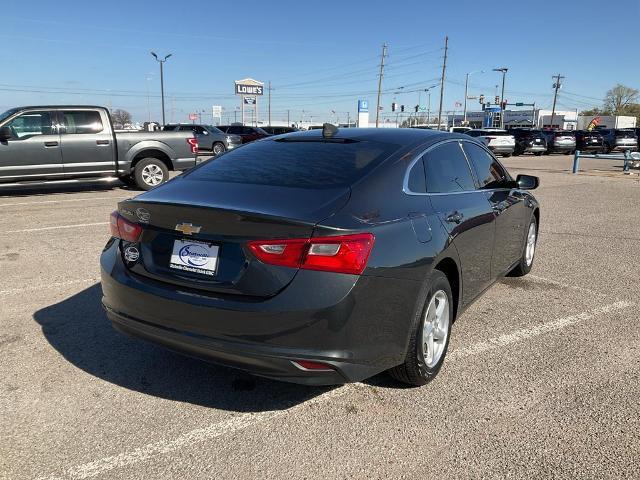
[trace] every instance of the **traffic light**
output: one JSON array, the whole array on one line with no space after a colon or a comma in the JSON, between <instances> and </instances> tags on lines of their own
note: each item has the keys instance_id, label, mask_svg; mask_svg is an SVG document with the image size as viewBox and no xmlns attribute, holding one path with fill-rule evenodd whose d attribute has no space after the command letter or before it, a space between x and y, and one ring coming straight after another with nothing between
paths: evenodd
<instances>
[{"instance_id":1,"label":"traffic light","mask_svg":"<svg viewBox=\"0 0 640 480\"><path fill-rule=\"evenodd\" d=\"M484 95L480 95L479 98L479 103L483 105L484 105L485 101L485 97Z\"/></svg>"},{"instance_id":2,"label":"traffic light","mask_svg":"<svg viewBox=\"0 0 640 480\"><path fill-rule=\"evenodd\" d=\"M393 112L395 112L397 108L397 105L394 101L391 106L392 113Z\"/></svg>"},{"instance_id":3,"label":"traffic light","mask_svg":"<svg viewBox=\"0 0 640 480\"><path fill-rule=\"evenodd\" d=\"M405 110L405 106L403 105L400 106L401 112L404 112Z\"/></svg>"},{"instance_id":4,"label":"traffic light","mask_svg":"<svg viewBox=\"0 0 640 480\"><path fill-rule=\"evenodd\" d=\"M494 101L495 104L498 105L500 104L500 97L497 95L496 94Z\"/></svg>"},{"instance_id":5,"label":"traffic light","mask_svg":"<svg viewBox=\"0 0 640 480\"><path fill-rule=\"evenodd\" d=\"M419 105L415 105L414 110L416 113L419 111Z\"/></svg>"}]
</instances>

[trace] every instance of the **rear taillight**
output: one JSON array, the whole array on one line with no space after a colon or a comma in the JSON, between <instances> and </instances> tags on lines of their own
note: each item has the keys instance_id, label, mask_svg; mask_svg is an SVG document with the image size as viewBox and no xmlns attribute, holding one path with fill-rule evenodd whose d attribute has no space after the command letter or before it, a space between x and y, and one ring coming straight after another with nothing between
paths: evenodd
<instances>
[{"instance_id":1,"label":"rear taillight","mask_svg":"<svg viewBox=\"0 0 640 480\"><path fill-rule=\"evenodd\" d=\"M353 274L361 274L366 265L374 243L374 235L369 233L328 237L316 237L308 239L297 239L254 241L248 243L248 247L257 258L264 263L295 268Z\"/></svg>"},{"instance_id":2,"label":"rear taillight","mask_svg":"<svg viewBox=\"0 0 640 480\"><path fill-rule=\"evenodd\" d=\"M192 154L193 153L197 153L198 149L198 142L196 138L189 138L186 140L189 145L190 145Z\"/></svg>"},{"instance_id":3,"label":"rear taillight","mask_svg":"<svg viewBox=\"0 0 640 480\"><path fill-rule=\"evenodd\" d=\"M143 229L140 225L127 220L118 213L118 211L111 212L110 221L110 227L111 235L117 238L130 242L136 242L138 241Z\"/></svg>"}]
</instances>

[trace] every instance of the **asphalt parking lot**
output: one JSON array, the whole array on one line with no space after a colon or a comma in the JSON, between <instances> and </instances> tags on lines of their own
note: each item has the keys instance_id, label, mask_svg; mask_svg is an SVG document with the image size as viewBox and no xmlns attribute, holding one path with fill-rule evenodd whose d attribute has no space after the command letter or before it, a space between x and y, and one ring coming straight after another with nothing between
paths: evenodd
<instances>
[{"instance_id":1,"label":"asphalt parking lot","mask_svg":"<svg viewBox=\"0 0 640 480\"><path fill-rule=\"evenodd\" d=\"M333 388L311 388L265 380L184 357L114 332L101 310L98 257L108 237L108 217L118 201L136 194L134 190L88 186L70 191L50 189L0 197L0 432L0 477L8 479L279 478L640 478L640 343L639 308L640 176L624 176L609 162L583 160L582 166L602 169L571 176L569 156L533 157L528 155L504 160L511 172L540 175L541 186L535 193L543 207L536 263L530 276L498 282L454 324L449 356L437 379L422 389L404 388L382 374L366 382Z\"/></svg>"}]
</instances>

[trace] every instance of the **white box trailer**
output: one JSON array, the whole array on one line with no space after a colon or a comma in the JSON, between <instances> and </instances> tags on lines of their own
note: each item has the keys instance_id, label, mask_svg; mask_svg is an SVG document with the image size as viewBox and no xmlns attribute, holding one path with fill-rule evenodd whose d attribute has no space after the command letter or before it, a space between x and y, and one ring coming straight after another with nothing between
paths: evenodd
<instances>
[{"instance_id":1,"label":"white box trailer","mask_svg":"<svg viewBox=\"0 0 640 480\"><path fill-rule=\"evenodd\" d=\"M636 127L636 117L630 116L608 116L600 115L592 116L580 115L578 118L578 130L586 130L590 122L595 118L599 118L599 122L597 126L601 128L611 128L615 129L634 128Z\"/></svg>"}]
</instances>

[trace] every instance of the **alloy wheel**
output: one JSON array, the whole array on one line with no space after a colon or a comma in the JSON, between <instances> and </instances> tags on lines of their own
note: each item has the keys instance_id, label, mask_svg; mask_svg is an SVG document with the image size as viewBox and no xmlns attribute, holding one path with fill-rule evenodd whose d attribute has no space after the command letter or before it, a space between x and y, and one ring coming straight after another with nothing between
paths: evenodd
<instances>
[{"instance_id":1,"label":"alloy wheel","mask_svg":"<svg viewBox=\"0 0 640 480\"><path fill-rule=\"evenodd\" d=\"M431 298L425 313L423 324L421 353L425 364L428 368L434 368L440 361L445 350L448 336L450 317L449 301L446 293L442 290L438 290Z\"/></svg>"},{"instance_id":2,"label":"alloy wheel","mask_svg":"<svg viewBox=\"0 0 640 480\"><path fill-rule=\"evenodd\" d=\"M158 165L150 164L145 166L142 170L142 179L147 185L156 186L162 183L164 176L162 169Z\"/></svg>"}]
</instances>

